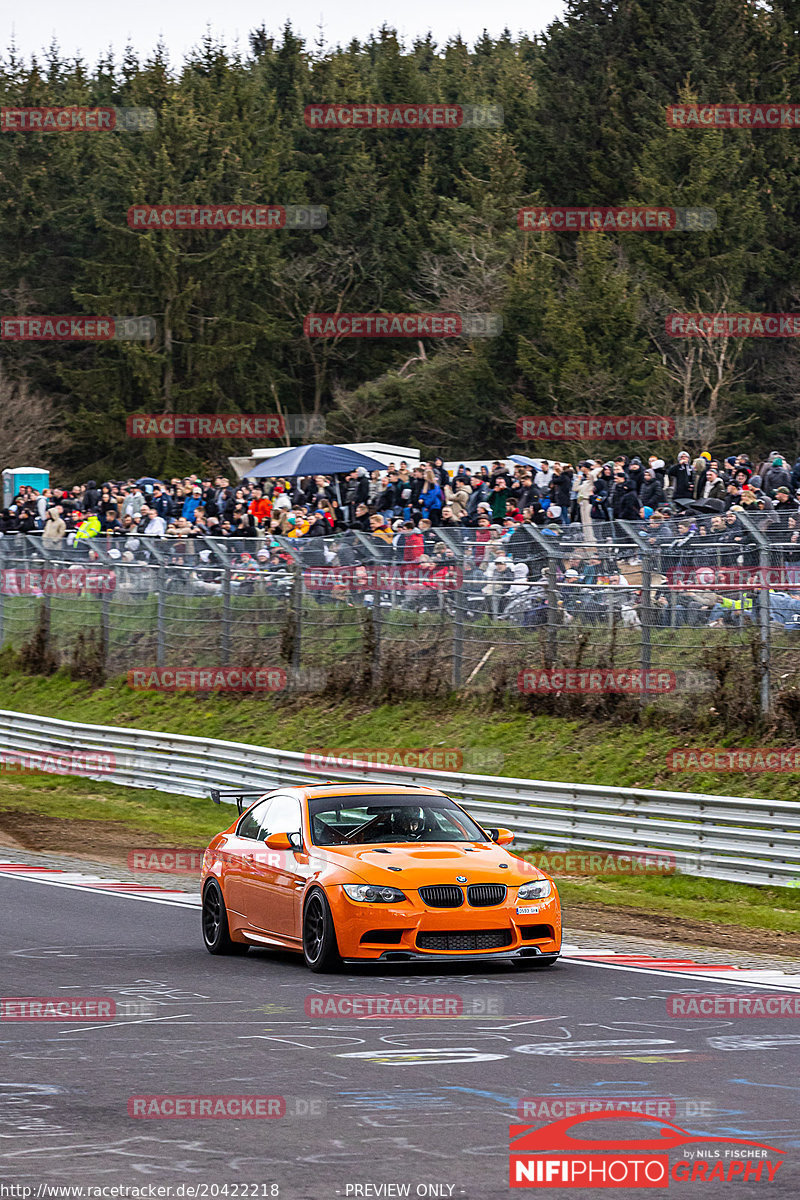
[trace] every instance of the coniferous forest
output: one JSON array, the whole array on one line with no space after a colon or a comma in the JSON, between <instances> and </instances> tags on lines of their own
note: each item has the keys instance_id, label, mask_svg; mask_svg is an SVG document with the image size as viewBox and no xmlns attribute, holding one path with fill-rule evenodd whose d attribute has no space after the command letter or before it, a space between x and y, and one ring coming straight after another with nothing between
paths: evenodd
<instances>
[{"instance_id":1,"label":"coniferous forest","mask_svg":"<svg viewBox=\"0 0 800 1200\"><path fill-rule=\"evenodd\" d=\"M93 65L51 53L33 60L7 49L0 65L0 105L146 106L156 112L155 129L134 133L3 133L0 137L0 286L3 315L100 314L151 316L158 330L153 341L95 343L0 342L0 442L5 466L37 460L81 477L195 469L249 449L245 443L130 441L125 420L130 413L293 413L325 417L328 440L387 440L452 457L547 449L515 438L517 417L541 413L659 413L678 419L688 450L698 452L711 431L715 451L795 449L800 435L800 361L796 339L677 339L665 334L665 317L675 311L800 312L800 128L702 131L669 128L665 108L678 102L800 102L800 37L796 5L721 0L571 0L564 18L539 35L403 45L391 28L334 50L261 28L251 33L247 52L234 52L206 37L187 61L172 64L163 48L142 59L128 49ZM314 340L302 334L307 312L434 311L501 313L503 334L469 340ZM135 231L125 221L129 206L240 202L325 205L329 223L319 231ZM698 205L716 210L714 230L636 234L522 232L515 216L522 205ZM308 103L378 101L477 104L503 108L501 128L445 130L310 130L302 116ZM586 454L603 448L577 444L563 453Z\"/></svg>"}]
</instances>

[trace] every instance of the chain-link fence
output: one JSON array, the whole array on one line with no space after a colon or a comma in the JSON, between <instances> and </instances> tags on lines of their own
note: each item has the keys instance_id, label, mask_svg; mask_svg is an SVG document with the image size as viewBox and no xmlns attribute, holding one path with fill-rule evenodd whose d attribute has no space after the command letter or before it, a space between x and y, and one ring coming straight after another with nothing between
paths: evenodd
<instances>
[{"instance_id":1,"label":"chain-link fence","mask_svg":"<svg viewBox=\"0 0 800 1200\"><path fill-rule=\"evenodd\" d=\"M38 640L54 665L90 644L108 676L143 667L282 667L297 690L324 689L337 677L388 690L400 678L418 689L503 687L520 691L631 691L655 702L714 689L736 663L748 670L763 712L782 688L797 686L800 621L800 515L726 513L626 522L515 527L510 536L498 528L441 527L391 540L354 530L332 537L243 539L114 537L48 544L39 535L8 535L0 541L0 643L19 650Z\"/></svg>"}]
</instances>

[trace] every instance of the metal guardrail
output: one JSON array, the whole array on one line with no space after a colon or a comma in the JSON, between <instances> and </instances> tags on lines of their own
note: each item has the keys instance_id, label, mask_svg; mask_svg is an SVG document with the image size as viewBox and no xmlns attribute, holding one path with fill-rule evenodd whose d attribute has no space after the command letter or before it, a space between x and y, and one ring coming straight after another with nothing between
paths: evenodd
<instances>
[{"instance_id":1,"label":"metal guardrail","mask_svg":"<svg viewBox=\"0 0 800 1200\"><path fill-rule=\"evenodd\" d=\"M198 797L208 795L210 788L270 789L328 779L350 782L395 782L436 786L458 799L484 826L498 824L511 828L520 847L538 846L552 850L642 852L659 850L674 853L679 870L687 874L758 885L800 886L800 803L751 798L598 786L425 770L337 765L333 771L306 761L304 754L242 743L125 728L83 724L0 709L0 752L16 756L92 752L113 755L113 767L101 773L85 772L88 777L112 783Z\"/></svg>"}]
</instances>

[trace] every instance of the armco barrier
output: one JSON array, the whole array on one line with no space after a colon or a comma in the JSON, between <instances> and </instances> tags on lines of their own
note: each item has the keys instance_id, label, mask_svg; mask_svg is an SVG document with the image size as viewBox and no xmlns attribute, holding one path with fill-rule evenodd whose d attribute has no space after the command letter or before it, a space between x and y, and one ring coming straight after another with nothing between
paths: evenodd
<instances>
[{"instance_id":1,"label":"armco barrier","mask_svg":"<svg viewBox=\"0 0 800 1200\"><path fill-rule=\"evenodd\" d=\"M514 831L517 845L564 849L633 851L664 850L677 855L679 868L691 874L751 884L800 886L800 803L684 792L653 791L424 770L337 766L334 771L308 765L304 754L240 743L125 728L80 724L0 709L0 753L20 754L100 751L114 756L114 773L96 776L106 782L199 797L213 788L268 789L327 779L357 782L399 782L437 786L460 800L483 826L502 825Z\"/></svg>"}]
</instances>

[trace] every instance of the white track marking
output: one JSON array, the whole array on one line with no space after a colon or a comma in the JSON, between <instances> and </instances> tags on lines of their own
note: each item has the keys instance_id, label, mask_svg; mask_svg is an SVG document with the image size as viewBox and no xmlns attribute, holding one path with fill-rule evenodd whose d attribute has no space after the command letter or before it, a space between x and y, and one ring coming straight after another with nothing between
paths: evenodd
<instances>
[{"instance_id":1,"label":"white track marking","mask_svg":"<svg viewBox=\"0 0 800 1200\"><path fill-rule=\"evenodd\" d=\"M29 871L22 869L2 869L7 865L0 861L0 880L8 878L107 896L113 896L187 908L198 908L201 903L200 893L182 893L167 889L152 888L141 889L140 885L131 885L129 891L125 881L74 872L61 872L55 871L44 873L36 869Z\"/></svg>"}]
</instances>

